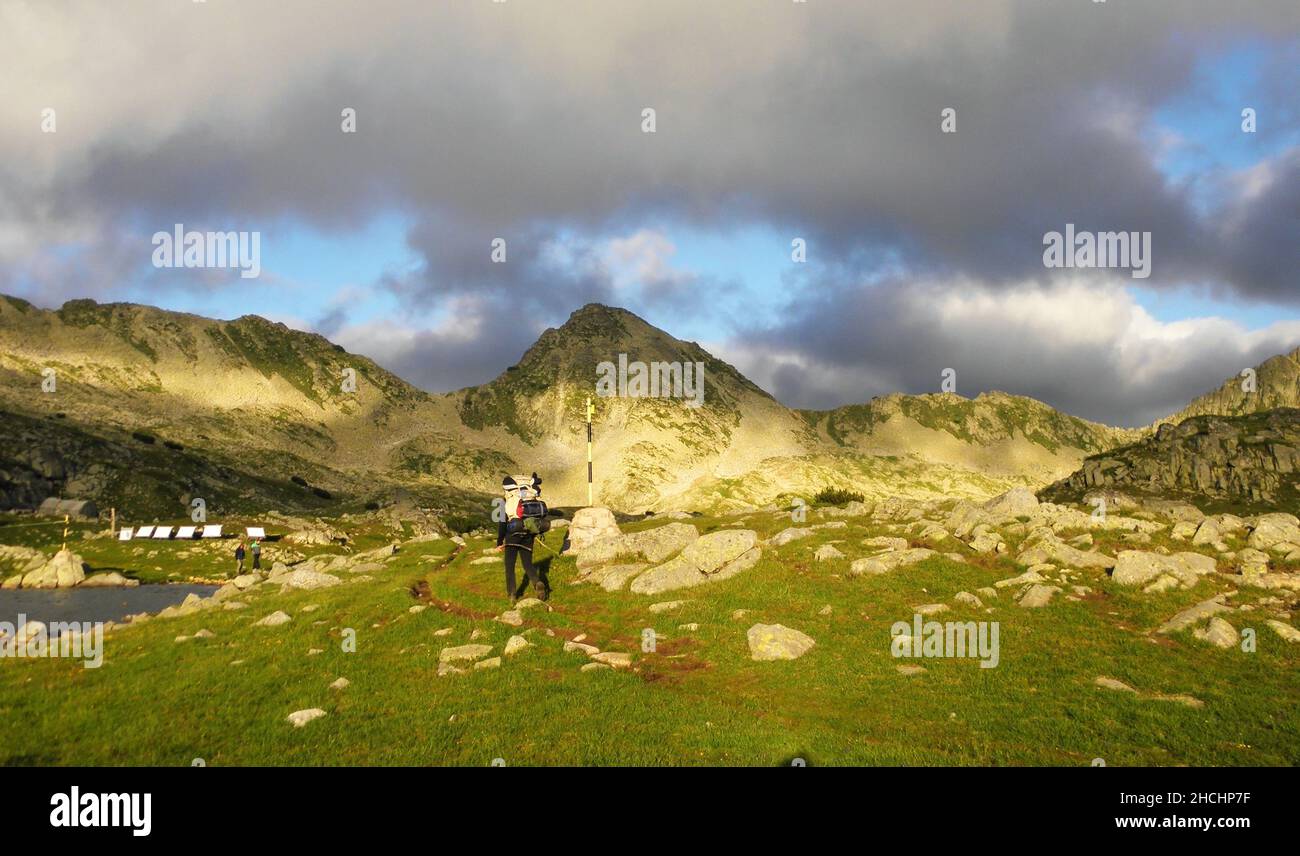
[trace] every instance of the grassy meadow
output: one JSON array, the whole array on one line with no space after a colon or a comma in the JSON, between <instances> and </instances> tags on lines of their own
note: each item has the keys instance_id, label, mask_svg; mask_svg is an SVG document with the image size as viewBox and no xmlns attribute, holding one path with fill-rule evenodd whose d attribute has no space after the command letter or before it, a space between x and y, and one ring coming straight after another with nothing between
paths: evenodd
<instances>
[{"instance_id":1,"label":"grassy meadow","mask_svg":"<svg viewBox=\"0 0 1300 856\"><path fill-rule=\"evenodd\" d=\"M1246 612L1226 615L1236 628L1256 627L1259 650L1217 649L1183 632L1161 637L1149 632L1179 610L1233 586L1217 574L1191 590L1148 595L1113 585L1101 570L1083 572L1092 594L1034 610L1017 606L1009 588L977 609L952 598L1024 571L1007 557L976 556L962 563L940 556L878 576L849 577L849 560L868 554L860 540L899 528L859 518L778 548L765 547L760 564L729 580L651 597L575 583L576 567L568 556L552 561L550 606L529 608L517 629L493 619L507 607L500 563L471 564L492 551L488 538L410 543L368 580L346 575L338 587L283 593L268 583L238 596L248 607L156 620L109 632L99 670L68 660L0 660L0 764L207 765L482 765L492 764L781 765L800 757L811 765L1087 765L1099 757L1109 765L1294 765L1300 762L1300 653ZM1000 663L983 670L975 659L895 659L890 652L890 625L911 620L915 605L937 602L951 606L938 620L1000 621ZM96 571L117 567L147 580L203 577L210 571L165 554L135 556L115 541L86 541L75 545ZM816 647L796 661L751 661L745 632L755 622L784 624L816 639ZM520 633L532 644L494 668L438 677L439 651L470 642L474 631L499 656L509 636ZM602 650L632 653L631 669L582 672L587 656L562 651L563 641L580 635ZM754 513L742 521L765 538L791 524L788 514ZM289 713L319 707L328 714L298 729L285 721ZM1095 687L1098 675L1122 679L1142 696ZM814 562L813 550L831 541L848 557ZM278 628L251 625L277 609L293 618ZM694 519L702 533L735 523L736 517ZM1192 695L1202 708L1154 698L1156 693ZM674 611L651 613L652 602L684 600ZM642 651L643 629L655 629L655 651ZM904 676L899 664L921 664L924 674ZM343 650L350 629L355 634L356 652ZM174 641L205 628L214 636ZM351 683L342 690L329 688L341 676ZM950 539L939 550L961 549Z\"/></svg>"}]
</instances>

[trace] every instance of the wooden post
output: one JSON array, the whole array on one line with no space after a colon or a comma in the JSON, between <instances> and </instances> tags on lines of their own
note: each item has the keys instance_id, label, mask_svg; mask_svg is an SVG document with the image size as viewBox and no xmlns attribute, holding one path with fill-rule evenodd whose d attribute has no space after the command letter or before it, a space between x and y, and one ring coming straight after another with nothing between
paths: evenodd
<instances>
[{"instance_id":1,"label":"wooden post","mask_svg":"<svg viewBox=\"0 0 1300 856\"><path fill-rule=\"evenodd\" d=\"M66 544L69 528L69 515L65 514L64 518L63 541L62 550L66 551Z\"/></svg>"},{"instance_id":2,"label":"wooden post","mask_svg":"<svg viewBox=\"0 0 1300 856\"><path fill-rule=\"evenodd\" d=\"M592 419L593 411L591 399L587 397L586 403L587 440L588 488L588 505L590 508L593 504L593 474L592 451L593 434L592 427Z\"/></svg>"},{"instance_id":3,"label":"wooden post","mask_svg":"<svg viewBox=\"0 0 1300 856\"><path fill-rule=\"evenodd\" d=\"M110 538L116 538L116 511L114 506L110 510Z\"/></svg>"}]
</instances>

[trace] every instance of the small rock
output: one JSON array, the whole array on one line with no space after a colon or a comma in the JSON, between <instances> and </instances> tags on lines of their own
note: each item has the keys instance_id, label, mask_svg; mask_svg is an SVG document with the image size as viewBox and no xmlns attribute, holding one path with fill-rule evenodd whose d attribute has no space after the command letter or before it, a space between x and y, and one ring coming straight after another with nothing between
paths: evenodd
<instances>
[{"instance_id":1,"label":"small rock","mask_svg":"<svg viewBox=\"0 0 1300 856\"><path fill-rule=\"evenodd\" d=\"M301 727L314 720L327 715L324 710L317 708L296 711L290 714L286 719L296 727Z\"/></svg>"},{"instance_id":2,"label":"small rock","mask_svg":"<svg viewBox=\"0 0 1300 856\"><path fill-rule=\"evenodd\" d=\"M278 610L254 623L254 626L273 627L281 625L291 621L291 617L283 611Z\"/></svg>"},{"instance_id":3,"label":"small rock","mask_svg":"<svg viewBox=\"0 0 1300 856\"><path fill-rule=\"evenodd\" d=\"M1216 616L1211 618L1206 628L1193 631L1194 637L1201 641L1207 642L1219 648L1232 648L1237 644L1239 637L1235 628L1225 620Z\"/></svg>"},{"instance_id":4,"label":"small rock","mask_svg":"<svg viewBox=\"0 0 1300 856\"><path fill-rule=\"evenodd\" d=\"M793 660L808 652L816 643L812 638L801 632L778 624L755 624L746 632L752 659L759 661L784 660Z\"/></svg>"}]
</instances>

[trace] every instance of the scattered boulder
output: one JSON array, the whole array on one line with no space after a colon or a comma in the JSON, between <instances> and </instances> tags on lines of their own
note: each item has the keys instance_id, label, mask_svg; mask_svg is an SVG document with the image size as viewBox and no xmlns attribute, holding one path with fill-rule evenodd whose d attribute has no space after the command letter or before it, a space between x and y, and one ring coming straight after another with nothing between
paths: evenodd
<instances>
[{"instance_id":1,"label":"scattered boulder","mask_svg":"<svg viewBox=\"0 0 1300 856\"><path fill-rule=\"evenodd\" d=\"M85 588L108 587L135 587L140 585L140 581L128 578L117 572L105 572L88 576L80 583L80 587Z\"/></svg>"},{"instance_id":2,"label":"scattered boulder","mask_svg":"<svg viewBox=\"0 0 1300 856\"><path fill-rule=\"evenodd\" d=\"M1051 562L1078 568L1103 568L1108 569L1114 567L1117 560L1098 552L1081 550L1063 542L1051 532L1040 534L1029 547L1023 548L1017 559L1020 564L1028 566Z\"/></svg>"},{"instance_id":3,"label":"scattered boulder","mask_svg":"<svg viewBox=\"0 0 1300 856\"><path fill-rule=\"evenodd\" d=\"M1220 594L1214 597L1181 611L1163 624L1155 631L1159 634L1166 634L1176 632L1218 613L1232 610L1224 602L1227 596Z\"/></svg>"},{"instance_id":4,"label":"scattered boulder","mask_svg":"<svg viewBox=\"0 0 1300 856\"><path fill-rule=\"evenodd\" d=\"M65 549L59 551L43 566L31 571L24 576L21 584L21 588L70 588L79 584L85 579L84 564L80 556Z\"/></svg>"},{"instance_id":5,"label":"scattered boulder","mask_svg":"<svg viewBox=\"0 0 1300 856\"><path fill-rule=\"evenodd\" d=\"M1032 491L1024 487L1016 487L984 503L983 507L990 515L1000 518L1010 518L1033 515L1039 508L1039 500Z\"/></svg>"},{"instance_id":6,"label":"scattered boulder","mask_svg":"<svg viewBox=\"0 0 1300 856\"><path fill-rule=\"evenodd\" d=\"M643 563L631 563L610 566L602 570L599 575L599 583L604 591L614 591L621 590L629 581L643 572L650 565Z\"/></svg>"},{"instance_id":7,"label":"scattered boulder","mask_svg":"<svg viewBox=\"0 0 1300 856\"><path fill-rule=\"evenodd\" d=\"M1118 553L1111 577L1117 584L1131 586L1147 584L1167 575L1184 588L1192 588L1198 581L1200 576L1214 573L1218 567L1214 558L1193 552L1182 552L1166 556L1157 553L1129 550Z\"/></svg>"},{"instance_id":8,"label":"scattered boulder","mask_svg":"<svg viewBox=\"0 0 1300 856\"><path fill-rule=\"evenodd\" d=\"M277 610L254 623L253 626L272 627L282 625L291 621L291 617L283 611Z\"/></svg>"},{"instance_id":9,"label":"scattered boulder","mask_svg":"<svg viewBox=\"0 0 1300 856\"><path fill-rule=\"evenodd\" d=\"M1300 642L1300 631L1288 624L1281 621L1273 620L1266 620L1266 625L1276 632L1281 638L1290 643Z\"/></svg>"},{"instance_id":10,"label":"scattered boulder","mask_svg":"<svg viewBox=\"0 0 1300 856\"><path fill-rule=\"evenodd\" d=\"M619 537L621 533L612 511L602 507L586 507L575 512L568 529L568 537L571 551L579 554L594 544L607 539Z\"/></svg>"},{"instance_id":11,"label":"scattered boulder","mask_svg":"<svg viewBox=\"0 0 1300 856\"><path fill-rule=\"evenodd\" d=\"M813 534L813 528L790 527L783 530L769 539L768 543L775 547L782 546L795 540L807 537Z\"/></svg>"},{"instance_id":12,"label":"scattered boulder","mask_svg":"<svg viewBox=\"0 0 1300 856\"><path fill-rule=\"evenodd\" d=\"M302 727L314 720L325 716L327 712L318 708L313 708L296 711L288 715L287 720L295 727Z\"/></svg>"},{"instance_id":13,"label":"scattered boulder","mask_svg":"<svg viewBox=\"0 0 1300 856\"><path fill-rule=\"evenodd\" d=\"M855 560L849 568L849 573L853 575L886 573L901 567L919 562L936 555L936 551L925 548L913 548L899 551L889 552L873 557Z\"/></svg>"},{"instance_id":14,"label":"scattered boulder","mask_svg":"<svg viewBox=\"0 0 1300 856\"><path fill-rule=\"evenodd\" d=\"M485 657L492 649L492 645L478 644L468 644L466 645L444 648L439 655L439 663L452 663L466 661L474 661Z\"/></svg>"},{"instance_id":15,"label":"scattered boulder","mask_svg":"<svg viewBox=\"0 0 1300 856\"><path fill-rule=\"evenodd\" d=\"M816 643L811 637L799 631L777 624L755 624L746 632L752 659L758 661L785 660L793 660L808 652Z\"/></svg>"},{"instance_id":16,"label":"scattered boulder","mask_svg":"<svg viewBox=\"0 0 1300 856\"><path fill-rule=\"evenodd\" d=\"M1194 638L1206 642L1220 648L1233 648L1239 640L1239 635L1235 628L1224 619L1212 616L1206 628L1193 631Z\"/></svg>"},{"instance_id":17,"label":"scattered boulder","mask_svg":"<svg viewBox=\"0 0 1300 856\"><path fill-rule=\"evenodd\" d=\"M1256 519L1252 530L1247 540L1249 546L1258 550L1268 550L1277 544L1285 542L1300 544L1300 520L1295 515L1283 513L1260 514Z\"/></svg>"},{"instance_id":18,"label":"scattered boulder","mask_svg":"<svg viewBox=\"0 0 1300 856\"><path fill-rule=\"evenodd\" d=\"M637 576L629 589L634 593L651 595L729 578L753 566L761 556L757 533L752 530L737 530L718 531L702 536L690 544L676 557Z\"/></svg>"},{"instance_id":19,"label":"scattered boulder","mask_svg":"<svg viewBox=\"0 0 1300 856\"><path fill-rule=\"evenodd\" d=\"M887 551L904 551L908 549L909 543L906 538L886 536L874 536L862 540L862 545L869 548Z\"/></svg>"},{"instance_id":20,"label":"scattered boulder","mask_svg":"<svg viewBox=\"0 0 1300 856\"><path fill-rule=\"evenodd\" d=\"M524 636L518 635L513 635L508 640L504 648L504 656L511 656L531 646L531 644Z\"/></svg>"},{"instance_id":21,"label":"scattered boulder","mask_svg":"<svg viewBox=\"0 0 1300 856\"><path fill-rule=\"evenodd\" d=\"M827 544L818 548L814 553L814 559L817 561L825 561L845 558L845 554L832 545Z\"/></svg>"},{"instance_id":22,"label":"scattered boulder","mask_svg":"<svg viewBox=\"0 0 1300 856\"><path fill-rule=\"evenodd\" d=\"M344 677L340 677L329 685L330 690L331 689L340 691L350 686L350 681Z\"/></svg>"},{"instance_id":23,"label":"scattered boulder","mask_svg":"<svg viewBox=\"0 0 1300 856\"><path fill-rule=\"evenodd\" d=\"M296 568L288 573L279 577L275 581L281 584L281 592L295 589L304 590L312 590L341 584L342 580L334 575L304 568Z\"/></svg>"},{"instance_id":24,"label":"scattered boulder","mask_svg":"<svg viewBox=\"0 0 1300 856\"><path fill-rule=\"evenodd\" d=\"M604 663L616 669L630 667L632 658L630 654L621 652L601 652L591 655L591 659L597 662Z\"/></svg>"}]
</instances>

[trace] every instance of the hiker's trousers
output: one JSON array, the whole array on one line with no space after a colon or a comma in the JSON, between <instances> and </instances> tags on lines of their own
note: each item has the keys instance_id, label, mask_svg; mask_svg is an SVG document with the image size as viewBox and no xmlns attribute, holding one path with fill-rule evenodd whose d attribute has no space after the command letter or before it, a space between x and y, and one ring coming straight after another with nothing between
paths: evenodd
<instances>
[{"instance_id":1,"label":"hiker's trousers","mask_svg":"<svg viewBox=\"0 0 1300 856\"><path fill-rule=\"evenodd\" d=\"M533 545L533 536L514 542L510 540L505 541L504 555L505 577L507 596L516 596L516 580L515 565L517 556L522 562L523 568L529 580L535 585L540 585L540 578L533 561L531 549Z\"/></svg>"}]
</instances>

